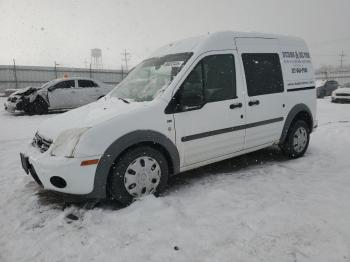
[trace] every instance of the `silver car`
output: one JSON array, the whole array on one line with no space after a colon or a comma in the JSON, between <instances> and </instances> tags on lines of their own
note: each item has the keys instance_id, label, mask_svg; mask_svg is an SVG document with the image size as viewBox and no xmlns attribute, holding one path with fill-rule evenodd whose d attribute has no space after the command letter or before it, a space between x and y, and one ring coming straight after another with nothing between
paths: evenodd
<instances>
[{"instance_id":1,"label":"silver car","mask_svg":"<svg viewBox=\"0 0 350 262\"><path fill-rule=\"evenodd\" d=\"M62 79L56 79L46 83L40 87L28 87L17 91L10 95L4 105L6 110L10 112L21 111L30 114L43 114L53 110L65 110L75 108L95 101L104 96L112 90L113 86L105 84L97 80L85 78L64 78Z\"/></svg>"}]
</instances>

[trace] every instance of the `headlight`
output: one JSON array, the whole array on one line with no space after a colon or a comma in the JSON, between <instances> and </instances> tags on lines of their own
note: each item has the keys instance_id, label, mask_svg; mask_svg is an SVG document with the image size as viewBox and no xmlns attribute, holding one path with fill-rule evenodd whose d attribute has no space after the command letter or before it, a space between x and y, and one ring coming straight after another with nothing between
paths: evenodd
<instances>
[{"instance_id":1,"label":"headlight","mask_svg":"<svg viewBox=\"0 0 350 262\"><path fill-rule=\"evenodd\" d=\"M334 90L332 93L332 96L336 96L336 92Z\"/></svg>"},{"instance_id":2,"label":"headlight","mask_svg":"<svg viewBox=\"0 0 350 262\"><path fill-rule=\"evenodd\" d=\"M84 128L78 128L70 129L66 130L59 134L59 136L54 140L53 145L51 151L51 155L54 156L58 156L73 157L75 149L83 133L87 131L90 128L88 127Z\"/></svg>"}]
</instances>

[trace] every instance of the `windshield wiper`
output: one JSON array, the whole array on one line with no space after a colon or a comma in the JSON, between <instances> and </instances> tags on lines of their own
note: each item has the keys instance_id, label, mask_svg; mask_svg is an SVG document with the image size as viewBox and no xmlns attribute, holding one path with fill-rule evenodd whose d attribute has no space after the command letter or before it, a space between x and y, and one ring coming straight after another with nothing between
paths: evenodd
<instances>
[{"instance_id":1,"label":"windshield wiper","mask_svg":"<svg viewBox=\"0 0 350 262\"><path fill-rule=\"evenodd\" d=\"M129 101L123 98L118 97L118 99L119 99L128 104L131 103Z\"/></svg>"}]
</instances>

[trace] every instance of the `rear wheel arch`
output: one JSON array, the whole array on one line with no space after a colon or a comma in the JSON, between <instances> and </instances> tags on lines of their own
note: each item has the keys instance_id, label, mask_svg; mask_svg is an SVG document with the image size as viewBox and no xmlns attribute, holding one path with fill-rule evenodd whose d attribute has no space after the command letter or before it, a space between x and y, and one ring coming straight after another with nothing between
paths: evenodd
<instances>
[{"instance_id":1,"label":"rear wheel arch","mask_svg":"<svg viewBox=\"0 0 350 262\"><path fill-rule=\"evenodd\" d=\"M158 132L150 130L138 130L127 134L114 141L106 150L100 160L95 173L94 188L92 193L98 198L107 198L107 190L108 180L110 172L113 167L116 160L129 150L138 146L149 146L161 152L168 162L170 175L179 173L180 167L180 161L179 154L175 145L171 140L164 135Z\"/></svg>"},{"instance_id":2,"label":"rear wheel arch","mask_svg":"<svg viewBox=\"0 0 350 262\"><path fill-rule=\"evenodd\" d=\"M280 139L280 144L283 144L287 138L288 132L293 123L298 120L302 120L306 122L309 128L310 132L312 132L313 128L313 124L314 122L313 117L311 111L306 104L297 104L289 112L284 125Z\"/></svg>"}]
</instances>

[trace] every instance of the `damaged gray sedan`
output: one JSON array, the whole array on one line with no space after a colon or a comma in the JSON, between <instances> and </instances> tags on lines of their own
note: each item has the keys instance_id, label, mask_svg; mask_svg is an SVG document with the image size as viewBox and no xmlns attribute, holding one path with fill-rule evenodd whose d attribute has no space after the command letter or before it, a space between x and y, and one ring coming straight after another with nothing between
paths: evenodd
<instances>
[{"instance_id":1,"label":"damaged gray sedan","mask_svg":"<svg viewBox=\"0 0 350 262\"><path fill-rule=\"evenodd\" d=\"M6 110L12 113L17 111L21 111L31 115L34 114L44 114L50 111L57 110L65 110L75 108L95 101L104 96L112 90L113 86L105 84L96 80L84 78L66 78L62 79L56 79L46 83L40 87L28 87L17 91L10 95L4 105Z\"/></svg>"}]
</instances>

